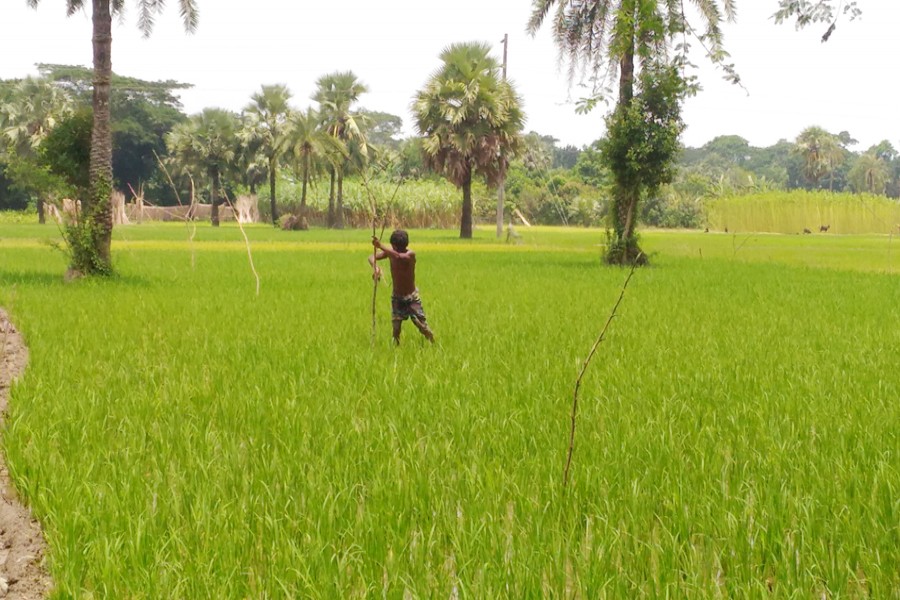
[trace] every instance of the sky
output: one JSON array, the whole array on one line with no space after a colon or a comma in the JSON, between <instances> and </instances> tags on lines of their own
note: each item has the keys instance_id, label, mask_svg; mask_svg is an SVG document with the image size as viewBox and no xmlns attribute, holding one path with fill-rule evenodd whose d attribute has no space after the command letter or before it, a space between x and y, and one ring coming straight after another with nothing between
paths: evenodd
<instances>
[{"instance_id":1,"label":"sky","mask_svg":"<svg viewBox=\"0 0 900 600\"><path fill-rule=\"evenodd\" d=\"M194 85L180 94L186 112L193 113L212 106L240 111L262 84L287 84L297 108L309 106L318 76L351 69L369 88L359 105L402 116L405 134L411 135L410 100L438 67L440 50L456 42L481 41L491 44L499 61L504 33L509 35L508 74L523 100L527 128L581 148L604 134L602 105L587 115L577 115L574 103L585 91L569 79L546 25L534 38L525 31L531 8L531 0L348 0L314 3L291 0L198 0L201 21L195 34L185 34L177 10L177 0L171 0L148 39L136 27L135 1L125 0L131 10L113 26L112 68L118 74L149 80L176 80ZM862 151L886 138L900 149L900 120L896 115L900 80L891 66L900 44L895 32L900 19L900 0L860 0L863 16L853 22L842 18L828 43L819 41L827 26L819 24L797 32L792 24L774 25L777 0L738 0L738 21L725 27L725 45L746 89L728 83L700 56L694 57L703 90L685 103L683 114L687 127L681 141L695 148L720 135L739 135L755 146L769 146L781 139L793 140L805 128L816 124L834 133L845 131L860 142L853 150ZM36 11L27 7L26 0L0 0L0 80L37 74L36 63L91 65L91 17L86 11L66 18L64 0L44 0Z\"/></svg>"}]
</instances>

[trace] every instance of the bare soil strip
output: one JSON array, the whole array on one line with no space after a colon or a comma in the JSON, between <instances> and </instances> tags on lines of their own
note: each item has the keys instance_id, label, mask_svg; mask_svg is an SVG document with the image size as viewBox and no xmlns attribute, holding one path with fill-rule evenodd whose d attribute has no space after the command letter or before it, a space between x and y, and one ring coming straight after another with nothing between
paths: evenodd
<instances>
[{"instance_id":1,"label":"bare soil strip","mask_svg":"<svg viewBox=\"0 0 900 600\"><path fill-rule=\"evenodd\" d=\"M32 516L29 509L20 503L12 484L4 457L0 454L0 598L24 600L36 600L46 597L53 585L44 565L45 542L39 524ZM28 359L28 351L21 336L10 321L4 310L0 309L0 429L5 418L11 382L23 372Z\"/></svg>"}]
</instances>

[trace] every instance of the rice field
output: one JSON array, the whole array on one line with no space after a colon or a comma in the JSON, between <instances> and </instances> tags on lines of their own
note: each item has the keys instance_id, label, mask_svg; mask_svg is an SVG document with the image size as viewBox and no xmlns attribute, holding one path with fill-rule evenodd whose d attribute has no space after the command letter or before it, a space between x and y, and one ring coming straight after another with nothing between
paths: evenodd
<instances>
[{"instance_id":1,"label":"rice field","mask_svg":"<svg viewBox=\"0 0 900 600\"><path fill-rule=\"evenodd\" d=\"M66 258L46 243L58 235L52 226L0 224L0 299L26 337L32 360L14 390L2 442L17 487L44 525L57 598L406 598L645 597L900 598L900 310L900 290L893 237L737 235L650 231L642 237L654 265L637 271L582 386L570 485L562 485L575 376L619 293L627 271L600 265L602 231L554 228L521 230L520 244L497 243L487 227L465 242L451 230L413 230L410 244L418 253L418 285L438 344L429 347L407 323L400 348L390 345L389 287L378 289L377 343L370 344L372 285L366 257L371 250L365 230L286 232L263 226L248 229L262 285L258 297L239 230L198 226L192 241L185 225L145 225L117 229L114 249L119 275L111 280L61 283Z\"/></svg>"}]
</instances>

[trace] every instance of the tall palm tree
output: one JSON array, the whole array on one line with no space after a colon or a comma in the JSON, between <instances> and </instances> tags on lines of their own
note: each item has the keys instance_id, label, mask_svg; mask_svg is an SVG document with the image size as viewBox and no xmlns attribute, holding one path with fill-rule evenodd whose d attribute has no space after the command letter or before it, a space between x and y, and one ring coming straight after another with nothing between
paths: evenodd
<instances>
[{"instance_id":1,"label":"tall palm tree","mask_svg":"<svg viewBox=\"0 0 900 600\"><path fill-rule=\"evenodd\" d=\"M271 213L273 225L277 226L276 180L279 160L285 151L287 146L291 109L288 102L293 95L285 85L278 84L274 85L263 85L260 92L255 93L251 98L251 103L245 108L245 112L257 116L259 129L262 135L262 151L267 158L268 168Z\"/></svg>"},{"instance_id":2,"label":"tall palm tree","mask_svg":"<svg viewBox=\"0 0 900 600\"><path fill-rule=\"evenodd\" d=\"M37 149L50 130L63 119L74 112L74 104L71 98L65 91L48 80L29 77L15 84L7 101L0 104L0 139L4 139L16 152L29 152Z\"/></svg>"},{"instance_id":3,"label":"tall palm tree","mask_svg":"<svg viewBox=\"0 0 900 600\"><path fill-rule=\"evenodd\" d=\"M344 159L347 155L347 149L343 142L319 126L321 121L319 116L314 109L310 107L305 111L298 111L292 116L291 131L289 145L301 177L302 184L301 193L300 216L305 218L307 207L307 189L309 182L327 166L334 168L342 164Z\"/></svg>"},{"instance_id":4,"label":"tall palm tree","mask_svg":"<svg viewBox=\"0 0 900 600\"><path fill-rule=\"evenodd\" d=\"M892 176L888 162L871 149L856 159L848 174L848 178L857 192L868 192L874 194L884 194Z\"/></svg>"},{"instance_id":5,"label":"tall palm tree","mask_svg":"<svg viewBox=\"0 0 900 600\"><path fill-rule=\"evenodd\" d=\"M490 185L497 185L504 175L510 158L519 149L524 118L520 100L512 85L502 79L498 61L490 55L490 47L483 43L462 43L449 46L439 55L443 63L414 98L412 108L416 129L424 137L423 148L426 166L443 175L463 191L463 200L460 231L460 238L472 238L472 207L471 189L473 176L480 173Z\"/></svg>"},{"instance_id":6,"label":"tall palm tree","mask_svg":"<svg viewBox=\"0 0 900 600\"><path fill-rule=\"evenodd\" d=\"M186 122L178 124L167 136L167 145L170 153L186 168L194 167L199 169L207 176L210 188L211 216L211 226L219 226L218 208L219 204L219 193L222 188L222 175L230 169L235 158L237 123L237 119L234 114L221 109L207 108L201 113L193 116Z\"/></svg>"},{"instance_id":7,"label":"tall palm tree","mask_svg":"<svg viewBox=\"0 0 900 600\"><path fill-rule=\"evenodd\" d=\"M352 109L360 96L368 91L367 86L359 80L351 70L324 75L316 81L317 90L311 98L319 104L319 113L325 130L349 148L354 145L364 155L368 147L365 134L365 116ZM328 223L329 227L343 228L343 179L346 165L342 163L330 169L331 187L329 198ZM337 200L335 204L335 181L337 185Z\"/></svg>"},{"instance_id":8,"label":"tall palm tree","mask_svg":"<svg viewBox=\"0 0 900 600\"><path fill-rule=\"evenodd\" d=\"M4 102L0 103L0 155L4 147L27 159L34 159L40 145L54 127L74 112L74 103L69 94L46 79L38 79L29 77L16 84ZM39 223L45 224L44 201L38 196L37 207Z\"/></svg>"},{"instance_id":9,"label":"tall palm tree","mask_svg":"<svg viewBox=\"0 0 900 600\"><path fill-rule=\"evenodd\" d=\"M123 11L125 0L91 0L94 82L93 105L93 121L90 166L90 191L82 206L82 218L90 239L88 252L72 254L91 257L85 264L72 265L74 269L86 274L106 274L112 271L110 250L112 226L112 209L110 199L112 188L112 143L110 123L110 106L112 26L112 15ZM155 17L165 6L162 0L135 0L139 12L138 25L144 35L149 35L153 28ZM195 0L178 0L179 9L186 30L194 31L199 20ZM85 0L66 0L67 12L70 16L84 7ZM26 0L27 4L34 8L41 0Z\"/></svg>"},{"instance_id":10,"label":"tall palm tree","mask_svg":"<svg viewBox=\"0 0 900 600\"><path fill-rule=\"evenodd\" d=\"M236 136L238 144L234 164L239 180L248 187L251 195L257 195L257 186L267 180L267 158L262 151L264 136L259 125L259 121L256 115L245 113L242 117Z\"/></svg>"},{"instance_id":11,"label":"tall palm tree","mask_svg":"<svg viewBox=\"0 0 900 600\"><path fill-rule=\"evenodd\" d=\"M843 154L838 138L821 127L813 126L805 129L798 135L795 144L795 152L804 158L804 174L813 189L818 188L821 180L825 175L829 175L833 186L833 174Z\"/></svg>"},{"instance_id":12,"label":"tall palm tree","mask_svg":"<svg viewBox=\"0 0 900 600\"><path fill-rule=\"evenodd\" d=\"M704 48L708 59L724 71L726 78L736 83L740 81L732 65L726 63L728 55L723 48L722 21L735 19L735 0L697 0L687 3L682 0L532 0L533 12L527 28L534 35L555 7L555 14L552 18L552 32L560 54L568 59L570 79L585 67L596 82L619 74L617 103L609 124L640 121L641 115L652 102L643 101L634 107L636 78L643 68L648 70L648 96L658 96L650 69L663 74L672 61L669 55L671 46L685 42L688 35L695 36ZM615 180L612 216L614 238L610 247L618 250L606 257L610 262L629 263L643 255L638 246L635 232L638 202L658 178L656 168L625 172L625 161L620 161L618 166L610 165ZM653 149L653 136L649 137L647 150L671 163L675 160L665 148ZM695 28L688 20L684 5L693 9L702 24L702 29ZM673 62L678 66L687 65L684 51ZM588 98L584 107L591 108L601 97ZM669 106L664 111L678 119ZM654 117L645 113L645 121L653 121ZM667 139L663 146L671 145Z\"/></svg>"}]
</instances>

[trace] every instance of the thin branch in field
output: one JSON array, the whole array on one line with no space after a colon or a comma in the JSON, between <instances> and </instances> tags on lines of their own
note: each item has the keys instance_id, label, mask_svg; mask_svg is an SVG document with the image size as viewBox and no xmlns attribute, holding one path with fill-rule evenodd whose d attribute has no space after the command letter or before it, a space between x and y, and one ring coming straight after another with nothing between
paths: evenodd
<instances>
[{"instance_id":1,"label":"thin branch in field","mask_svg":"<svg viewBox=\"0 0 900 600\"><path fill-rule=\"evenodd\" d=\"M892 228L889 233L888 256L888 273L893 274L892 263L892 241L894 233Z\"/></svg>"},{"instance_id":2,"label":"thin branch in field","mask_svg":"<svg viewBox=\"0 0 900 600\"><path fill-rule=\"evenodd\" d=\"M153 154L164 173L169 183L172 188L178 202L179 206L183 206L180 196L176 187L170 175L168 170L161 159L158 155L155 150L152 150Z\"/></svg>"},{"instance_id":3,"label":"thin branch in field","mask_svg":"<svg viewBox=\"0 0 900 600\"><path fill-rule=\"evenodd\" d=\"M164 173L175 195L177 201L180 207L184 206L182 202L176 186L167 168L155 150L152 150L153 154ZM195 267L195 256L193 242L196 231L196 224L194 224L189 237L189 244L191 252L191 261L192 271ZM194 207L194 181L192 176L188 174L191 184L191 207ZM190 227L191 225L189 216L185 216L184 221L187 227Z\"/></svg>"},{"instance_id":4,"label":"thin branch in field","mask_svg":"<svg viewBox=\"0 0 900 600\"><path fill-rule=\"evenodd\" d=\"M193 220L193 208L195 205L195 184L192 175L188 174L191 186L191 208L188 209L188 214L185 218L186 225L190 222L191 232L189 239L189 244L191 251L191 262L192 270L195 269L195 253L193 244L197 228L196 224Z\"/></svg>"},{"instance_id":5,"label":"thin branch in field","mask_svg":"<svg viewBox=\"0 0 900 600\"><path fill-rule=\"evenodd\" d=\"M371 310L371 318L372 322L371 335L371 344L374 348L376 341L376 310L377 294L379 279L375 277L377 251L373 246L373 290ZM363 171L362 181L369 201L370 208L372 215L372 236L376 238L376 231L378 215L377 208L378 210L377 200L369 185L369 178L367 172ZM398 180L389 203L393 203L400 186L405 179L401 176ZM386 218L382 215L382 223L381 232L378 236L378 240L383 237L386 224Z\"/></svg>"},{"instance_id":6,"label":"thin branch in field","mask_svg":"<svg viewBox=\"0 0 900 600\"><path fill-rule=\"evenodd\" d=\"M611 312L598 337L594 343L587 357L584 361L580 372L576 380L574 388L569 441L567 457L564 472L564 479L563 483L564 487L568 485L569 474L574 448L576 428L576 420L581 383L588 367L591 362L611 323L623 298L628 285L643 254L639 253L633 263L630 271L624 283L619 296Z\"/></svg>"},{"instance_id":7,"label":"thin branch in field","mask_svg":"<svg viewBox=\"0 0 900 600\"><path fill-rule=\"evenodd\" d=\"M223 197L226 201L231 209L240 230L244 239L248 255L250 268L254 275L256 280L256 295L259 296L260 292L260 278L254 264L250 242L247 236L240 219L237 218L238 212L225 191L223 189Z\"/></svg>"},{"instance_id":8,"label":"thin branch in field","mask_svg":"<svg viewBox=\"0 0 900 600\"><path fill-rule=\"evenodd\" d=\"M734 241L736 237L736 232L733 237L733 258L735 257L737 252L752 238L756 236L751 233L744 239L742 243L735 248L734 245Z\"/></svg>"}]
</instances>

